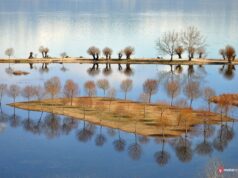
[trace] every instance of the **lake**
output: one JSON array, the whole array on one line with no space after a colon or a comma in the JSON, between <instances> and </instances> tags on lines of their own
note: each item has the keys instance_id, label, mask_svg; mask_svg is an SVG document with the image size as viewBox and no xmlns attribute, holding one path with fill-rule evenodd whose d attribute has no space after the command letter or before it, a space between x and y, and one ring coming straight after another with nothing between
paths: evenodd
<instances>
[{"instance_id":1,"label":"lake","mask_svg":"<svg viewBox=\"0 0 238 178\"><path fill-rule=\"evenodd\" d=\"M213 134L206 139L210 145L210 151L203 154L197 151L197 145L203 142L203 137L202 126L197 126L194 132L189 133L188 140L190 144L188 154L180 153L174 145L175 141L182 138L166 138L163 149L166 151L168 158L165 163L159 161L156 157L162 149L163 142L161 138L145 137L135 134L126 133L122 131L93 125L82 120L80 121L62 116L58 116L47 113L35 112L31 111L28 118L28 112L17 108L14 115L14 109L4 104L13 102L11 98L4 96L3 100L0 125L1 125L0 139L1 145L0 149L1 157L0 165L1 165L0 177L156 177L160 176L165 177L198 177L203 175L210 159L217 159L221 160L226 168L235 168L238 162L236 158L237 154L237 139L236 135L237 123L228 123L229 128L232 130L232 138L220 147L216 145L215 141L220 132L221 126L216 124L213 128ZM47 71L42 71L41 64L34 64L32 70L28 64L11 64L11 68L16 70L20 69L29 72L29 75L21 76L15 76L7 73L8 64L2 64L0 68L1 75L0 80L5 81L9 84L17 84L22 87L29 85L42 85L45 81L54 76L60 76L62 84L68 79L72 79L80 85L80 96L86 95L82 85L88 80L98 81L98 79L105 78L109 80L110 84L117 89L117 98L124 98L124 94L120 89L120 81L130 77L133 81L133 90L128 93L128 98L132 100L138 100L139 95L143 90L142 86L144 81L148 78L152 78L156 79L162 71L170 73L171 67L164 65L130 65L132 73L125 72L126 66L122 65L122 70L118 71L118 65L114 64L111 68L113 70L109 74L104 72L105 64L99 65L99 71L91 73L92 64L50 64ZM237 90L237 84L238 78L234 70L232 77L228 77L221 70L222 66L193 66L194 73L189 75L198 77L200 81L201 87L210 86L219 94L224 92L229 93L235 93ZM162 83L161 83L157 94L152 96L152 102L162 101L170 101ZM207 107L205 100L202 97L194 101L193 108L202 108ZM188 72L188 66L183 66L183 71L180 75L175 71L176 65L172 69L176 75L187 78ZM237 109L232 109L230 114L233 118L237 118L238 114ZM102 90L97 90L97 96L103 96ZM25 101L24 97L18 97L16 101ZM178 98L185 98L182 91ZM132 147L136 143L138 147ZM100 136L104 136L100 140Z\"/></svg>"},{"instance_id":2,"label":"lake","mask_svg":"<svg viewBox=\"0 0 238 178\"><path fill-rule=\"evenodd\" d=\"M13 102L12 98L4 95L1 107L0 120L0 178L26 178L30 177L59 178L113 178L186 177L204 177L209 161L216 159L222 162L225 168L237 168L238 162L237 130L238 126L236 122L213 125L211 134L205 137L203 131L203 125L197 126L187 135L176 138L166 138L144 137L134 133L128 133L115 129L97 126L87 122L53 114L22 110L11 108L7 104ZM237 31L238 23L238 2L234 0L199 0L195 1L185 0L178 1L174 0L129 0L36 0L32 1L18 0L0 0L0 58L4 58L4 50L9 47L13 47L16 51L14 57L19 58L28 57L31 50L39 57L38 46L43 45L50 48L50 56L57 56L65 50L70 56L81 56L88 57L86 51L89 46L95 45L102 49L106 46L113 48L115 57L116 52L128 45L134 46L136 51L135 57L155 57L159 55L156 50L155 43L158 37L164 32L171 30L180 31L186 27L192 25L198 27L207 40L207 58L219 58L218 50L228 44L238 47L238 35ZM92 70L92 64L49 64L47 69L42 69L41 64L34 64L32 68L27 64L11 64L11 69L27 71L30 75L14 76L8 68L8 64L0 64L0 83L17 84L22 88L27 85L44 85L44 82L54 76L60 77L62 86L66 80L71 79L78 83L80 88L80 96L87 95L83 87L85 82L89 80L95 81L106 78L117 91L117 98L124 99L124 94L120 89L120 84L122 80L129 78L133 80L133 89L128 94L128 99L137 101L143 90L143 82L147 79L158 79L162 72L171 75L171 71L183 80L193 77L200 81L200 88L212 87L218 95L224 93L237 93L238 83L237 66L222 66L218 65L196 66L182 66L182 72L176 66L162 65L133 65L127 66L122 64L122 71L117 64L112 64L111 70L105 70L106 64L99 64L99 70ZM152 96L152 102L165 101L170 101L162 81L157 93ZM193 109L207 108L207 104L202 96L193 101ZM238 119L238 109L233 107L229 115L234 118ZM220 136L224 127L227 135L223 141ZM103 96L103 91L97 88L97 96ZM182 90L180 94L176 99L186 98ZM21 95L16 101L27 101ZM178 143L185 143L185 147L179 147ZM216 106L212 104L212 110L217 111ZM205 139L206 145L201 148ZM229 177L229 172L224 174Z\"/></svg>"}]
</instances>

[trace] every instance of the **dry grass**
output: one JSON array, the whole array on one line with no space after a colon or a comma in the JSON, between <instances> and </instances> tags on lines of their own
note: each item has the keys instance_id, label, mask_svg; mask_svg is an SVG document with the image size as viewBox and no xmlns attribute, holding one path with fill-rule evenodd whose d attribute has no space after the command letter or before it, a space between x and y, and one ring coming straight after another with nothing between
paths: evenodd
<instances>
[{"instance_id":1,"label":"dry grass","mask_svg":"<svg viewBox=\"0 0 238 178\"><path fill-rule=\"evenodd\" d=\"M98 125L101 125L112 128L118 128L124 131L133 133L136 131L138 134L146 136L162 136L162 128L164 128L164 136L170 137L179 136L187 131L191 130L192 127L199 124L203 124L205 118L209 124L218 124L220 121L220 116L214 113L203 111L196 111L186 108L171 107L168 105L143 104L138 102L119 100L112 100L110 105L110 100L107 98L93 97L95 98L85 97L81 97L77 98L74 98L72 107L69 99L49 99L40 101L21 102L9 105L19 108L29 110L51 112L72 117L76 119L85 120ZM227 117L223 117L223 121L232 121L232 119ZM144 105L146 113L144 113Z\"/></svg>"}]
</instances>

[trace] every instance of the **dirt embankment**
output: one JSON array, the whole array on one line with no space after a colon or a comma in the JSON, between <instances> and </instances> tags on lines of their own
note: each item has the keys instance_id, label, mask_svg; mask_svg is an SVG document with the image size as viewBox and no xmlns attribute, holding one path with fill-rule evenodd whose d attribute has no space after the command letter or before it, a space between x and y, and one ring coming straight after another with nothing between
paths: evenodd
<instances>
[{"instance_id":1,"label":"dirt embankment","mask_svg":"<svg viewBox=\"0 0 238 178\"><path fill-rule=\"evenodd\" d=\"M65 59L57 58L35 58L31 59L0 59L0 63L81 63L92 64L96 62L100 63L104 63L119 64L117 63L126 64L158 64L173 65L177 65L181 64L182 65L209 65L207 64L216 65L228 64L228 62L224 60L218 59L194 59L190 61L186 59L175 59L172 61L164 59L150 58L138 58L127 60L126 59L120 60L116 59L112 59L109 61L105 59L100 59L97 61L93 61L92 59L86 58L63 58ZM234 61L231 63L238 66L238 59Z\"/></svg>"}]
</instances>

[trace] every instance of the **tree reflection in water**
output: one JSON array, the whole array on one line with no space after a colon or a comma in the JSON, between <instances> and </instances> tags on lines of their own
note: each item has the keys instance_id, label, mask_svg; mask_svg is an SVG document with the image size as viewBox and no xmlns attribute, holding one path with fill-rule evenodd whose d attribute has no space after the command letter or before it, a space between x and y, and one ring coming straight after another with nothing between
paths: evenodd
<instances>
[{"instance_id":1,"label":"tree reflection in water","mask_svg":"<svg viewBox=\"0 0 238 178\"><path fill-rule=\"evenodd\" d=\"M168 163L170 159L170 153L168 152L164 149L165 145L166 140L167 141L164 135L164 126L162 129L162 138L156 138L156 142L158 143L162 143L162 146L161 151L157 151L154 155L154 156L156 163L160 165L161 166L165 166L167 163L168 165Z\"/></svg>"},{"instance_id":2,"label":"tree reflection in water","mask_svg":"<svg viewBox=\"0 0 238 178\"><path fill-rule=\"evenodd\" d=\"M95 76L99 74L100 73L99 64L98 63L94 63L92 67L90 68L88 68L87 73L91 76Z\"/></svg>"},{"instance_id":3,"label":"tree reflection in water","mask_svg":"<svg viewBox=\"0 0 238 178\"><path fill-rule=\"evenodd\" d=\"M87 124L87 126L84 120L83 124L83 128L82 129L78 131L77 136L78 140L81 142L87 142L91 139L94 134L94 126L91 124Z\"/></svg>"},{"instance_id":4,"label":"tree reflection in water","mask_svg":"<svg viewBox=\"0 0 238 178\"><path fill-rule=\"evenodd\" d=\"M229 64L227 65L222 65L222 66L219 70L219 71L226 79L231 80L234 78L235 74L235 69L236 71L235 65Z\"/></svg>"},{"instance_id":5,"label":"tree reflection in water","mask_svg":"<svg viewBox=\"0 0 238 178\"><path fill-rule=\"evenodd\" d=\"M44 120L44 131L45 135L49 138L54 138L59 136L61 132L61 127L60 118L59 116L52 113L51 114L47 114Z\"/></svg>"},{"instance_id":6,"label":"tree reflection in water","mask_svg":"<svg viewBox=\"0 0 238 178\"><path fill-rule=\"evenodd\" d=\"M108 76L112 74L113 70L112 72L111 64L110 63L106 63L106 65L104 69L103 68L103 72L104 76Z\"/></svg>"},{"instance_id":7,"label":"tree reflection in water","mask_svg":"<svg viewBox=\"0 0 238 178\"><path fill-rule=\"evenodd\" d=\"M118 139L117 139L113 141L114 149L119 152L123 152L125 150L126 142L122 137L121 139L120 129L116 129L118 130Z\"/></svg>"},{"instance_id":8,"label":"tree reflection in water","mask_svg":"<svg viewBox=\"0 0 238 178\"><path fill-rule=\"evenodd\" d=\"M132 160L139 160L141 156L142 152L142 148L140 144L139 144L137 139L137 135L135 132L134 137L135 139L133 144L131 144L128 148L128 153Z\"/></svg>"},{"instance_id":9,"label":"tree reflection in water","mask_svg":"<svg viewBox=\"0 0 238 178\"><path fill-rule=\"evenodd\" d=\"M131 64L126 64L126 68L124 70L124 74L127 76L132 76L134 73L133 69L131 68Z\"/></svg>"},{"instance_id":10,"label":"tree reflection in water","mask_svg":"<svg viewBox=\"0 0 238 178\"><path fill-rule=\"evenodd\" d=\"M62 131L63 134L68 135L72 130L73 132L73 130L78 128L78 125L79 121L77 121L74 119L70 117L64 117L63 122L61 127Z\"/></svg>"},{"instance_id":11,"label":"tree reflection in water","mask_svg":"<svg viewBox=\"0 0 238 178\"><path fill-rule=\"evenodd\" d=\"M106 137L105 136L102 132L102 126L100 126L100 133L96 136L95 141L96 146L103 146L104 145L106 141Z\"/></svg>"},{"instance_id":12,"label":"tree reflection in water","mask_svg":"<svg viewBox=\"0 0 238 178\"><path fill-rule=\"evenodd\" d=\"M229 142L233 139L234 135L234 131L233 127L230 127L227 123L223 124L221 122L220 128L217 132L217 136L215 137L213 141L213 145L214 149L215 149L220 152L223 152L228 145Z\"/></svg>"},{"instance_id":13,"label":"tree reflection in water","mask_svg":"<svg viewBox=\"0 0 238 178\"><path fill-rule=\"evenodd\" d=\"M212 153L213 151L212 143L209 140L208 142L208 138L212 137L214 133L215 129L214 126L212 126L207 123L209 121L205 119L204 120L203 128L201 130L200 128L198 129L199 131L203 136L203 140L202 142L197 144L195 148L195 152L200 155L208 155Z\"/></svg>"}]
</instances>

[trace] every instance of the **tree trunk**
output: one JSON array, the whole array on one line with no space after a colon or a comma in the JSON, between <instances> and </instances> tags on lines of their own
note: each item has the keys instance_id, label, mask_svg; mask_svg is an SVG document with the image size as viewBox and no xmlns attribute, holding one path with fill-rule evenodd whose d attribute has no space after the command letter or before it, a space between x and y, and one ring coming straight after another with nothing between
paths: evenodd
<instances>
[{"instance_id":1,"label":"tree trunk","mask_svg":"<svg viewBox=\"0 0 238 178\"><path fill-rule=\"evenodd\" d=\"M190 104L190 108L192 108L192 104L193 100L191 97Z\"/></svg>"},{"instance_id":2,"label":"tree trunk","mask_svg":"<svg viewBox=\"0 0 238 178\"><path fill-rule=\"evenodd\" d=\"M179 59L183 59L182 58L181 54L178 54Z\"/></svg>"}]
</instances>

